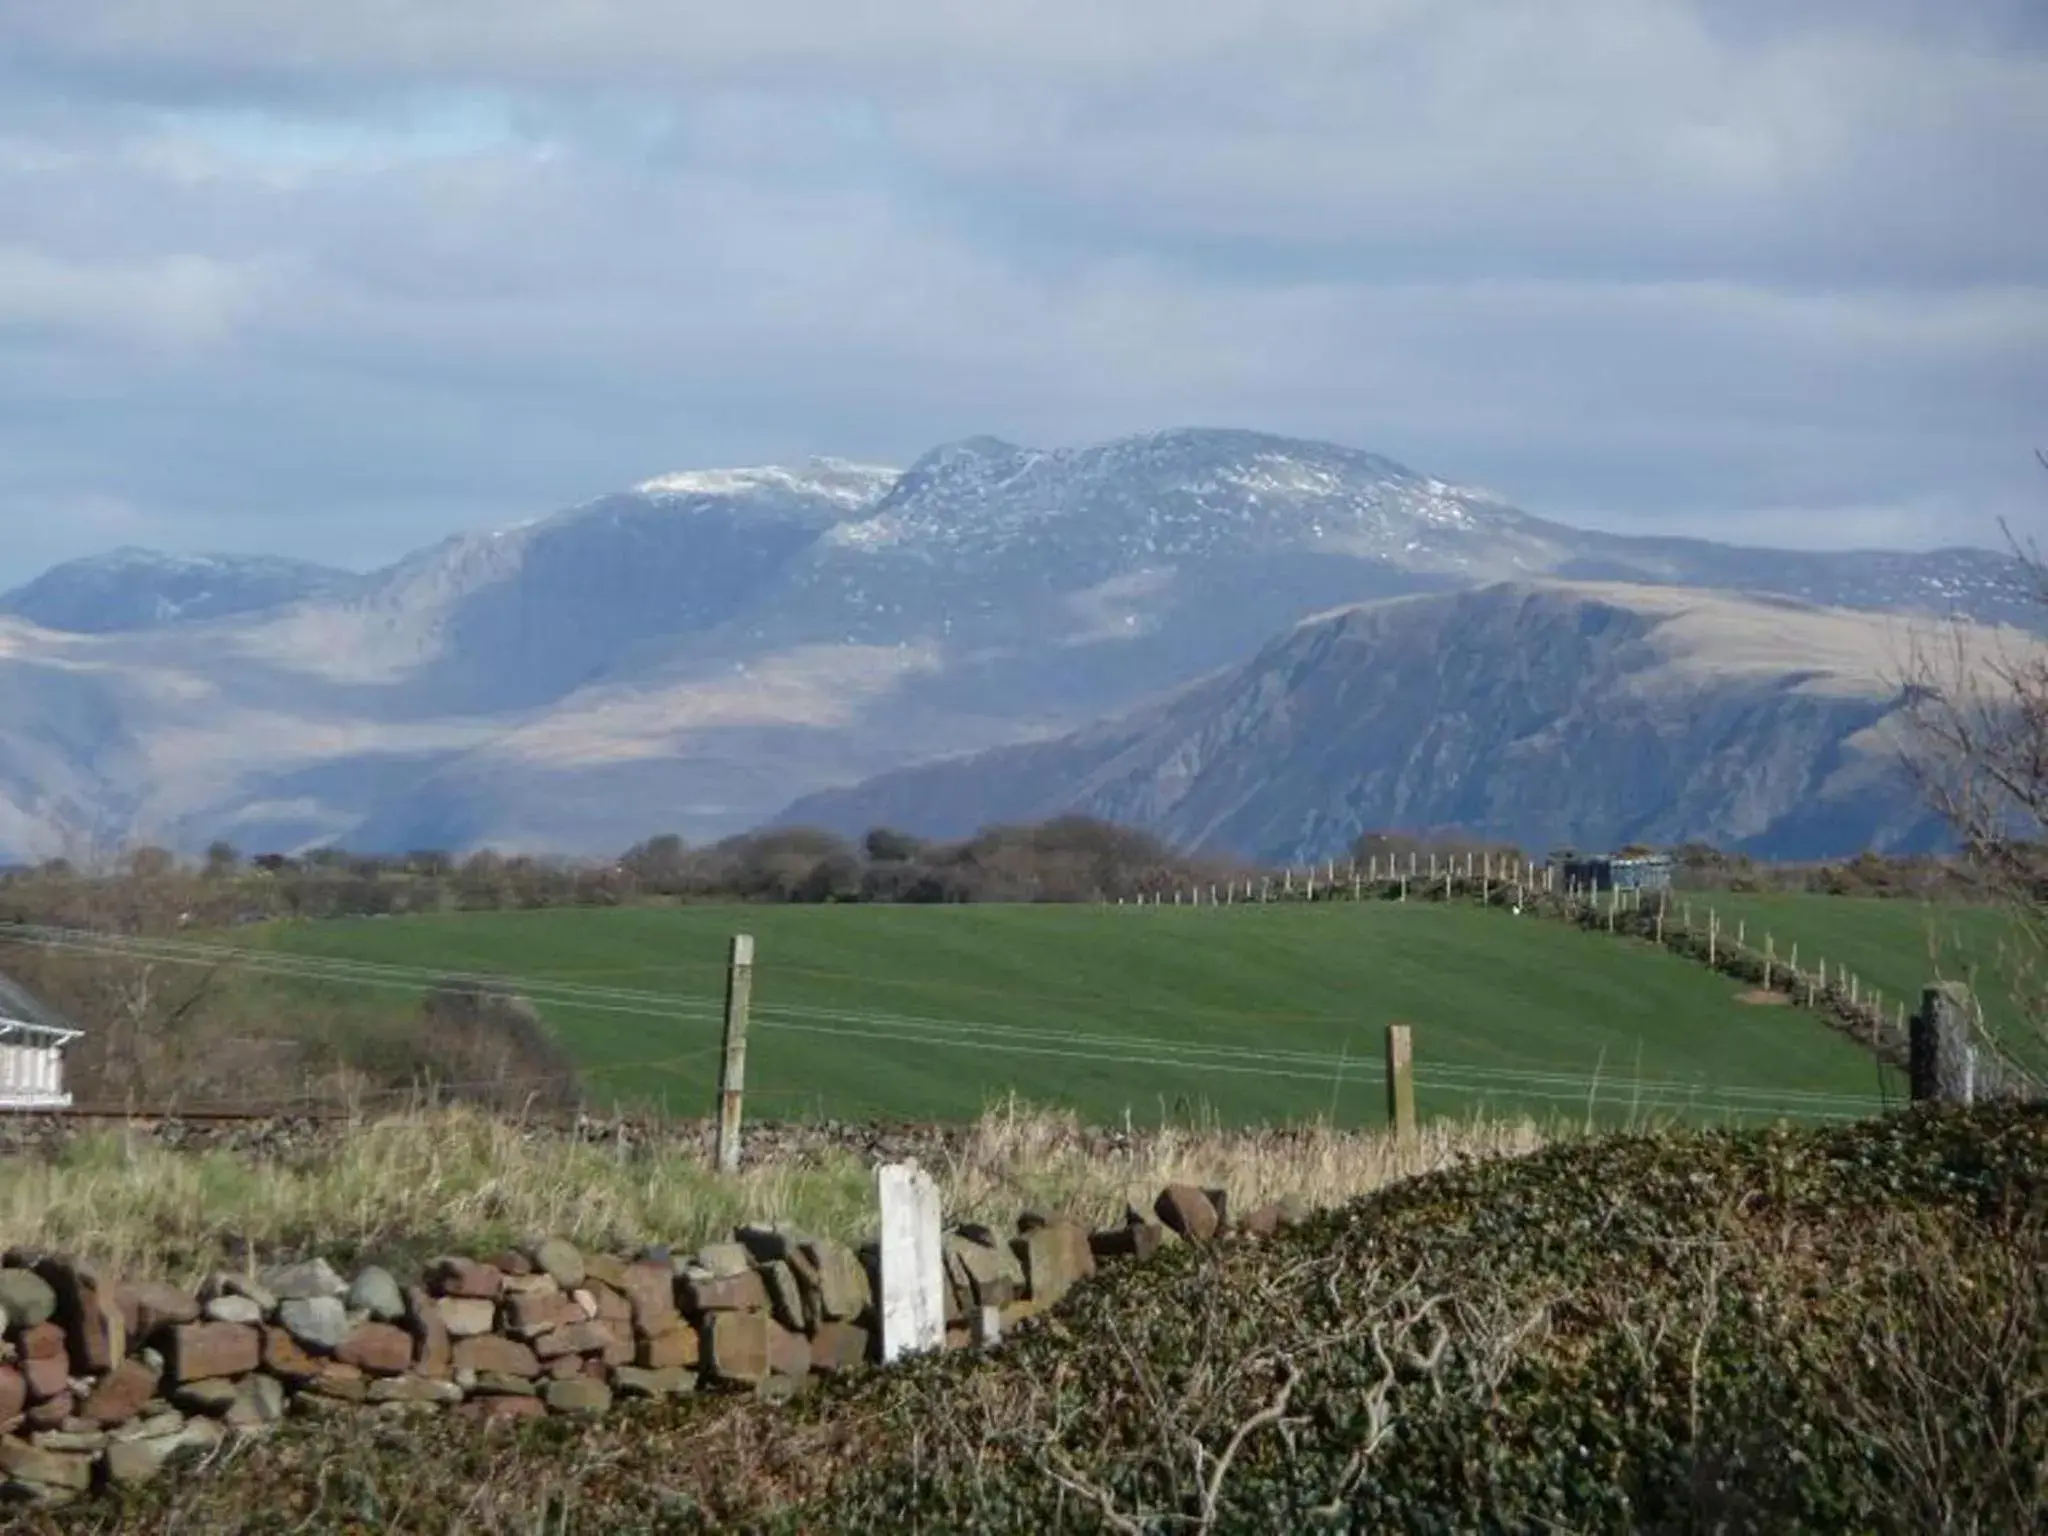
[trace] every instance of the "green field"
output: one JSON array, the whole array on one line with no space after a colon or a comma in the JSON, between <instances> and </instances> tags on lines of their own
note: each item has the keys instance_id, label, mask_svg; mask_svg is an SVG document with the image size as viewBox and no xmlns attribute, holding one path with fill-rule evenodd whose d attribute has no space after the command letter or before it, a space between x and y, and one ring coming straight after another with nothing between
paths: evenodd
<instances>
[{"instance_id":1,"label":"green field","mask_svg":"<svg viewBox=\"0 0 2048 1536\"><path fill-rule=\"evenodd\" d=\"M1798 1010L1739 1002L1737 984L1653 947L1494 910L1382 903L1357 906L1188 909L1029 906L696 908L471 914L275 926L255 940L272 951L351 967L347 981L273 980L282 1007L318 998L323 1009L412 1008L422 970L491 973L523 981L582 1063L595 1099L700 1114L712 1103L727 936L743 928L759 944L746 1099L757 1117L967 1118L1004 1094L1075 1107L1096 1122L1213 1119L1237 1123L1328 1117L1351 1124L1383 1120L1383 1025L1400 1020L1415 1027L1420 1109L1426 1115L1524 1111L1544 1118L1743 1120L1866 1113L1878 1105L1879 1072L1865 1053Z\"/></svg>"},{"instance_id":2,"label":"green field","mask_svg":"<svg viewBox=\"0 0 2048 1536\"><path fill-rule=\"evenodd\" d=\"M1818 895L1713 894L1689 897L1695 925L1704 925L1709 906L1719 915L1723 932L1733 934L1737 921L1745 925L1748 947L1759 950L1769 934L1781 959L1796 941L1801 969L1810 970L1824 956L1832 975L1845 967L1866 987L1877 987L1890 1006L1903 1001L1909 1013L1917 1006L1923 986L1934 979L1967 981L1985 1009L1986 1021L2006 1038L2024 1060L2040 1061L2045 1042L2026 1026L2027 998L2048 989L2039 956L2029 965L2030 948L2005 910L1991 906Z\"/></svg>"}]
</instances>

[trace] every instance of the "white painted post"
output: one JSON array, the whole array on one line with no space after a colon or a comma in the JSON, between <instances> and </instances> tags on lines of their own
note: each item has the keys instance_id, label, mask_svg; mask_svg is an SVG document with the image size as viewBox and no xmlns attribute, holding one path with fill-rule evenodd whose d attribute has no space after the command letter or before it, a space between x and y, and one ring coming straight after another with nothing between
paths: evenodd
<instances>
[{"instance_id":1,"label":"white painted post","mask_svg":"<svg viewBox=\"0 0 2048 1536\"><path fill-rule=\"evenodd\" d=\"M880 1257L882 1358L886 1363L909 1353L941 1349L945 1341L945 1283L939 1195L935 1182L915 1163L882 1164L876 1171L881 1223Z\"/></svg>"}]
</instances>

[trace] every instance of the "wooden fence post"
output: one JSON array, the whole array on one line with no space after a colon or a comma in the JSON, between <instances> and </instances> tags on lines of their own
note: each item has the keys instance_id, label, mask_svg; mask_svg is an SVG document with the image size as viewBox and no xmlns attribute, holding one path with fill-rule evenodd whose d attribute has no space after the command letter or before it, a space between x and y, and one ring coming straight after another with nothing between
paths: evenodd
<instances>
[{"instance_id":1,"label":"wooden fence post","mask_svg":"<svg viewBox=\"0 0 2048 1536\"><path fill-rule=\"evenodd\" d=\"M1411 1027L1405 1024L1393 1023L1386 1027L1386 1074L1389 1120L1394 1130L1398 1144L1404 1148L1414 1148L1417 1138Z\"/></svg>"},{"instance_id":2,"label":"wooden fence post","mask_svg":"<svg viewBox=\"0 0 2048 1536\"><path fill-rule=\"evenodd\" d=\"M735 1172L740 1160L746 1038L754 961L754 938L748 934L736 934L731 938L725 1004L723 1054L719 1092L717 1166L720 1172Z\"/></svg>"},{"instance_id":3,"label":"wooden fence post","mask_svg":"<svg viewBox=\"0 0 2048 1536\"><path fill-rule=\"evenodd\" d=\"M1933 983L1923 989L1921 1011L1910 1021L1909 1072L1912 1099L1917 1100L1968 1104L1975 1098L1975 1051L1969 1039L1971 1004L1969 989L1961 982Z\"/></svg>"},{"instance_id":4,"label":"wooden fence post","mask_svg":"<svg viewBox=\"0 0 2048 1536\"><path fill-rule=\"evenodd\" d=\"M943 1348L945 1324L945 1279L939 1194L933 1180L914 1163L880 1165L876 1177L881 1220L879 1305L882 1359L888 1363L906 1354Z\"/></svg>"}]
</instances>

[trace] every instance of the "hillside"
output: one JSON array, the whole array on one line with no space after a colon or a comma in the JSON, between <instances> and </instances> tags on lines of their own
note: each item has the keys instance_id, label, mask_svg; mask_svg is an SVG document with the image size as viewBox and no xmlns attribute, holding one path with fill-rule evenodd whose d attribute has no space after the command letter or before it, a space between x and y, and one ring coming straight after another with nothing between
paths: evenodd
<instances>
[{"instance_id":1,"label":"hillside","mask_svg":"<svg viewBox=\"0 0 2048 1536\"><path fill-rule=\"evenodd\" d=\"M344 590L357 579L347 572L315 564L272 557L221 555L175 556L134 548L124 548L54 566L32 581L0 595L0 616L11 616L46 629L87 634L119 633L251 613Z\"/></svg>"},{"instance_id":2,"label":"hillside","mask_svg":"<svg viewBox=\"0 0 2048 1536\"><path fill-rule=\"evenodd\" d=\"M192 850L223 836L246 848L480 846L611 853L662 827L700 840L758 822L798 797L935 757L1049 738L1235 663L1303 616L1368 599L1559 575L1722 586L1849 606L2033 621L2030 588L2011 562L1986 552L1796 554L1576 531L1366 452L1239 431L1177 430L1050 452L980 437L934 449L905 470L835 461L660 476L554 515L450 539L364 577L130 557L85 563L16 593L0 672L0 859L79 853L146 839Z\"/></svg>"},{"instance_id":3,"label":"hillside","mask_svg":"<svg viewBox=\"0 0 2048 1536\"><path fill-rule=\"evenodd\" d=\"M1387 1022L1416 1024L1418 1101L1424 1115L1718 1121L1864 1114L1878 1104L1879 1080L1867 1051L1808 1015L1744 1004L1738 985L1680 957L1508 913L1419 903L1121 909L1111 906L800 906L506 912L279 925L237 937L292 974L253 976L248 1018L387 1021L411 1030L418 1005L400 989L450 970L514 977L583 1074L591 1103L693 1108L715 1100L725 947L734 930L754 934L758 956L747 1073L749 1112L777 1118L965 1120L1013 1092L1104 1124L1200 1118L1221 1124L1296 1123L1322 1115L1349 1127L1384 1122L1381 1038ZM241 1085L208 1083L191 1092L233 1101Z\"/></svg>"},{"instance_id":4,"label":"hillside","mask_svg":"<svg viewBox=\"0 0 2048 1536\"><path fill-rule=\"evenodd\" d=\"M1942 832L1898 769L1900 676L1910 657L1915 627L1907 620L1724 594L1632 585L1502 583L1479 589L1354 607L1295 626L1249 660L1142 709L1056 739L917 767L795 802L777 820L849 831L882 824L944 837L993 821L1031 821L1072 810L1156 832L1178 845L1282 861L1336 856L1366 829L1451 827L1541 850L1562 842L1604 848L1635 840L1666 846L1695 838L1787 858L1928 847ZM1975 646L2023 643L1979 632Z\"/></svg>"}]
</instances>

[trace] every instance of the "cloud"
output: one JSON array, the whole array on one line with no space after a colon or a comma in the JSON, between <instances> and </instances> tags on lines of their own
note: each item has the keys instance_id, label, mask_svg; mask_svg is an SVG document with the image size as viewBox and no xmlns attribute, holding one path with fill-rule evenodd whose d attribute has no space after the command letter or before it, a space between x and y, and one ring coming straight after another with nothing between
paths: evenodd
<instances>
[{"instance_id":1,"label":"cloud","mask_svg":"<svg viewBox=\"0 0 2048 1536\"><path fill-rule=\"evenodd\" d=\"M1568 0L1549 5L1350 0L1077 6L770 0L744 7L524 0L323 6L236 0L0 1L0 207L0 526L0 582L96 539L55 508L122 507L128 536L185 548L217 543L369 565L461 526L505 522L669 469L822 453L900 461L939 439L982 431L1058 443L1177 423L1241 424L1336 438L1491 487L1538 510L1651 531L1749 530L1802 508L1799 541L1991 539L1996 514L2048 526L2048 494L2029 450L2048 435L2048 211L2034 183L2048 153L2048 20L2037 6Z\"/></svg>"},{"instance_id":2,"label":"cloud","mask_svg":"<svg viewBox=\"0 0 2048 1536\"><path fill-rule=\"evenodd\" d=\"M218 343L229 337L254 275L203 257L177 253L139 260L58 259L47 253L0 244L0 336L116 343L172 351Z\"/></svg>"}]
</instances>

